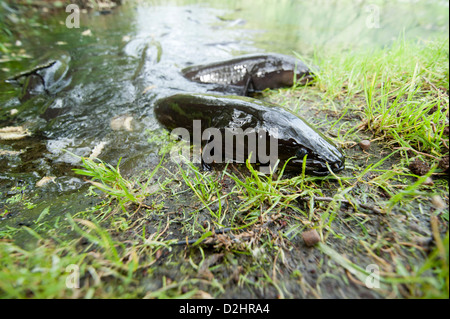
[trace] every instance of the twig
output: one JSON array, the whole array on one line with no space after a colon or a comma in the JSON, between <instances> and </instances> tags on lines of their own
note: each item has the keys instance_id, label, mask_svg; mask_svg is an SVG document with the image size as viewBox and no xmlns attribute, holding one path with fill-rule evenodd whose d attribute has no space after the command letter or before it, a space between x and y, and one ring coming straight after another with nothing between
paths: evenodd
<instances>
[{"instance_id":1,"label":"twig","mask_svg":"<svg viewBox=\"0 0 450 319\"><path fill-rule=\"evenodd\" d=\"M412 148L404 147L394 147L394 149L399 150L404 150L409 151L409 150L427 157L430 157L436 160L438 160L440 159L430 154L424 153L416 150Z\"/></svg>"}]
</instances>

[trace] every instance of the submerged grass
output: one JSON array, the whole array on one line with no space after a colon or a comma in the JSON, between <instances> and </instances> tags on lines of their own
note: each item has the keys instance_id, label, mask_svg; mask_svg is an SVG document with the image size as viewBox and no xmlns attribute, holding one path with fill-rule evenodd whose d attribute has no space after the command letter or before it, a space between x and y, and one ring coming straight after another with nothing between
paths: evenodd
<instances>
[{"instance_id":1,"label":"submerged grass","mask_svg":"<svg viewBox=\"0 0 450 319\"><path fill-rule=\"evenodd\" d=\"M97 158L92 158L78 157L82 163L82 168L73 169L73 171L78 174L90 177L89 183L107 194L118 201L123 210L126 212L125 206L130 203L141 204L148 194L149 185L161 166L164 156L162 158L160 162L149 175L146 176L146 183L140 183L139 179L134 182L129 181L122 177L119 166L120 166L121 159L120 158L116 167L115 167ZM136 183L139 188L134 188Z\"/></svg>"}]
</instances>

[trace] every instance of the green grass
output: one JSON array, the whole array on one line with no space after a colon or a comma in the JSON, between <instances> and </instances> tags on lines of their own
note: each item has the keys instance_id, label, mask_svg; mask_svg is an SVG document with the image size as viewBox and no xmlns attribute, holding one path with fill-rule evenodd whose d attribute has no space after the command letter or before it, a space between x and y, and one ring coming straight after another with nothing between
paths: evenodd
<instances>
[{"instance_id":1,"label":"green grass","mask_svg":"<svg viewBox=\"0 0 450 319\"><path fill-rule=\"evenodd\" d=\"M449 46L448 38L440 40L414 42L399 38L388 48L329 56L316 56L315 61L320 67L315 84L320 93L322 100L327 102L333 111L338 112L361 112L362 122L351 131L365 126L377 140L381 138L389 143L406 149L441 157L449 147L444 140L444 130L448 123L449 110L448 108L449 72L448 62Z\"/></svg>"}]
</instances>

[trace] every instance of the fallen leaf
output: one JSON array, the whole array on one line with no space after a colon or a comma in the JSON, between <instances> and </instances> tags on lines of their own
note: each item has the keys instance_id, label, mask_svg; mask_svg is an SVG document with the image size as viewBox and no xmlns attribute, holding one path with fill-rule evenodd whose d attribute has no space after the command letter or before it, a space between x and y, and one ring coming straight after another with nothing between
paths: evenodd
<instances>
[{"instance_id":1,"label":"fallen leaf","mask_svg":"<svg viewBox=\"0 0 450 319\"><path fill-rule=\"evenodd\" d=\"M92 33L90 29L88 29L84 31L81 33L83 36L92 36Z\"/></svg>"},{"instance_id":2,"label":"fallen leaf","mask_svg":"<svg viewBox=\"0 0 450 319\"><path fill-rule=\"evenodd\" d=\"M143 90L142 94L146 94L148 91L153 89L157 87L154 85L150 85L152 86L149 86Z\"/></svg>"},{"instance_id":3,"label":"fallen leaf","mask_svg":"<svg viewBox=\"0 0 450 319\"><path fill-rule=\"evenodd\" d=\"M16 140L24 138L31 135L29 131L20 126L18 127L13 127L12 126L8 127L0 128L0 140Z\"/></svg>"},{"instance_id":4,"label":"fallen leaf","mask_svg":"<svg viewBox=\"0 0 450 319\"><path fill-rule=\"evenodd\" d=\"M103 150L106 144L107 146L108 142L103 141L101 142L95 146L91 153L89 157L90 159L97 158Z\"/></svg>"},{"instance_id":5,"label":"fallen leaf","mask_svg":"<svg viewBox=\"0 0 450 319\"><path fill-rule=\"evenodd\" d=\"M49 183L50 182L54 182L54 181L56 177L51 176L47 176L45 177L44 177L36 183L36 187L42 187Z\"/></svg>"}]
</instances>

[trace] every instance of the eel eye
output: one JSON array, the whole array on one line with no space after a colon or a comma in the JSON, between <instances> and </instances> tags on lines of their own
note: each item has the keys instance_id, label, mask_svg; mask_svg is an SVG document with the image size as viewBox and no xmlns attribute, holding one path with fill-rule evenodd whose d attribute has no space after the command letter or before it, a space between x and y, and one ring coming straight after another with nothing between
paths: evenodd
<instances>
[{"instance_id":1,"label":"eel eye","mask_svg":"<svg viewBox=\"0 0 450 319\"><path fill-rule=\"evenodd\" d=\"M305 156L306 154L307 156L308 152L305 148L300 148L296 153L296 157L299 158L303 159Z\"/></svg>"}]
</instances>

